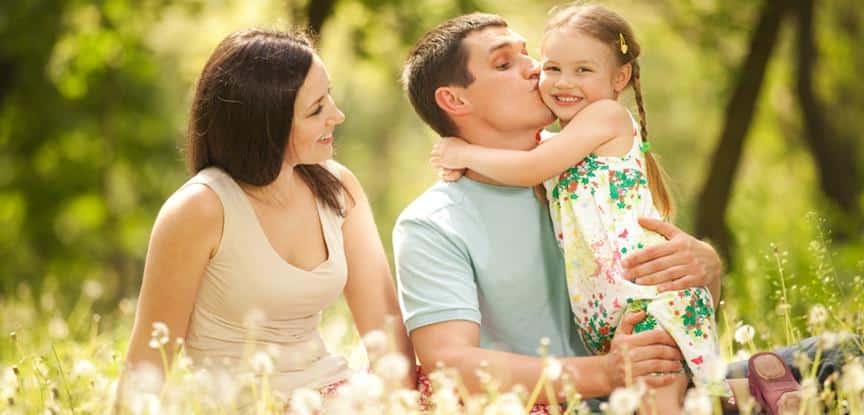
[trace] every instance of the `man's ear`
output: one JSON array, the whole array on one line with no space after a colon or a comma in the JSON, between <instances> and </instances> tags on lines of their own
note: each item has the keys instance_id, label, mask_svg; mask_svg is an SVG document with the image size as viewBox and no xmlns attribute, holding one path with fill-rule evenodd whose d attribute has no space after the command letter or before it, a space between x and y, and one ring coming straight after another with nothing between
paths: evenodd
<instances>
[{"instance_id":1,"label":"man's ear","mask_svg":"<svg viewBox=\"0 0 864 415\"><path fill-rule=\"evenodd\" d=\"M471 112L471 105L464 95L464 89L451 86L444 86L436 89L435 94L435 100L438 106L445 112L454 116L464 115Z\"/></svg>"},{"instance_id":2,"label":"man's ear","mask_svg":"<svg viewBox=\"0 0 864 415\"><path fill-rule=\"evenodd\" d=\"M628 86L632 76L632 71L633 67L631 63L627 63L619 68L614 78L613 83L614 90L619 93L621 92Z\"/></svg>"}]
</instances>

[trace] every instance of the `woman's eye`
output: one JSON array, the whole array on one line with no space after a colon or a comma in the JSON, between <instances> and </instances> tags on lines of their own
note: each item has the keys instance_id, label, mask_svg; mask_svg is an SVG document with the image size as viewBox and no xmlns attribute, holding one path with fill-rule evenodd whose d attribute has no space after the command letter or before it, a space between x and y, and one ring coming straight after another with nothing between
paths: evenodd
<instances>
[{"instance_id":1,"label":"woman's eye","mask_svg":"<svg viewBox=\"0 0 864 415\"><path fill-rule=\"evenodd\" d=\"M319 105L314 112L309 115L311 116L315 116L321 113L323 109L323 106Z\"/></svg>"},{"instance_id":2,"label":"woman's eye","mask_svg":"<svg viewBox=\"0 0 864 415\"><path fill-rule=\"evenodd\" d=\"M544 68L544 71L551 72L558 72L561 70L557 67L551 66Z\"/></svg>"},{"instance_id":3,"label":"woman's eye","mask_svg":"<svg viewBox=\"0 0 864 415\"><path fill-rule=\"evenodd\" d=\"M496 68L500 70L505 70L509 68L510 67L510 63L508 62L504 62L506 63L499 64Z\"/></svg>"}]
</instances>

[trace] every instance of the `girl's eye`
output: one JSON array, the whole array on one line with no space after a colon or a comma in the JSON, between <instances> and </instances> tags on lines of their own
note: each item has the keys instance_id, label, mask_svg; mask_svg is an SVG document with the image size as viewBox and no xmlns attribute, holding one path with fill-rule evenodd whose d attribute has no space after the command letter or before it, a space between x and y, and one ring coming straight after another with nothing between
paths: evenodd
<instances>
[{"instance_id":1,"label":"girl's eye","mask_svg":"<svg viewBox=\"0 0 864 415\"><path fill-rule=\"evenodd\" d=\"M510 65L510 64L508 61L497 66L496 68L500 70L505 70L509 69Z\"/></svg>"},{"instance_id":2,"label":"girl's eye","mask_svg":"<svg viewBox=\"0 0 864 415\"><path fill-rule=\"evenodd\" d=\"M586 67L582 66L584 67L578 67L576 71L577 72L581 73L582 72L590 72L590 69Z\"/></svg>"},{"instance_id":3,"label":"girl's eye","mask_svg":"<svg viewBox=\"0 0 864 415\"><path fill-rule=\"evenodd\" d=\"M551 72L558 72L561 70L557 67L553 66L549 66L544 68L544 71Z\"/></svg>"}]
</instances>

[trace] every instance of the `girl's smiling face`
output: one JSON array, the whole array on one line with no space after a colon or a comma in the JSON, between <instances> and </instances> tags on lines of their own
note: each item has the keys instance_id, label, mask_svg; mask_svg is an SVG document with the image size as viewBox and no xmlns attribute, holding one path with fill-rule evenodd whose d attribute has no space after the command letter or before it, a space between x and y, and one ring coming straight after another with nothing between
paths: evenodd
<instances>
[{"instance_id":1,"label":"girl's smiling face","mask_svg":"<svg viewBox=\"0 0 864 415\"><path fill-rule=\"evenodd\" d=\"M618 95L628 85L630 78L631 64L620 65L617 57L613 55L616 51L613 47L577 30L565 27L551 31L545 35L542 47L542 70L539 83L539 91L544 102L562 122L569 122L575 115L589 104L602 99L617 99Z\"/></svg>"}]
</instances>

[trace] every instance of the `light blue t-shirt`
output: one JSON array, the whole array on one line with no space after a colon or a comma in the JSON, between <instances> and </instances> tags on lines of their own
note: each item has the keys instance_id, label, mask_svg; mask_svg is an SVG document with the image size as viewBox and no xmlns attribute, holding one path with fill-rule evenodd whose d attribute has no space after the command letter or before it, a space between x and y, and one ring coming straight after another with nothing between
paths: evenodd
<instances>
[{"instance_id":1,"label":"light blue t-shirt","mask_svg":"<svg viewBox=\"0 0 864 415\"><path fill-rule=\"evenodd\" d=\"M438 182L402 211L394 229L393 238L400 305L408 332L427 325L454 320L474 321L480 325L480 347L536 356L540 338L550 338L549 352L556 356L588 356L580 340L573 321L565 278L563 257L554 237L553 228L546 205L537 198L531 188L496 186L463 178L453 183Z\"/></svg>"}]
</instances>

